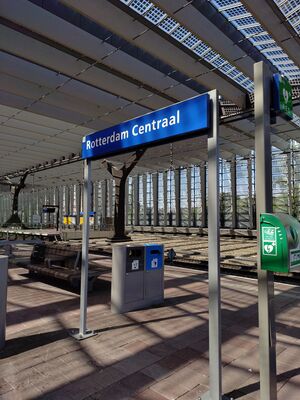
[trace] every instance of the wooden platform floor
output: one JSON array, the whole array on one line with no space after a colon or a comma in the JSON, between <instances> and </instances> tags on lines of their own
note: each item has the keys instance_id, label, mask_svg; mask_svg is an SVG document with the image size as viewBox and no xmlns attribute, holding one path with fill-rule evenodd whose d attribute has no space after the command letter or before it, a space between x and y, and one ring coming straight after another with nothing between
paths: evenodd
<instances>
[{"instance_id":1,"label":"wooden platform floor","mask_svg":"<svg viewBox=\"0 0 300 400\"><path fill-rule=\"evenodd\" d=\"M88 326L98 332L97 336L77 343L66 331L79 325L79 295L65 286L58 286L53 283L29 279L25 269L12 266L9 271L7 330L7 345L0 355L0 400L34 399L45 400L53 399L62 400L195 400L208 389L208 290L206 273L166 266L165 287L165 303L161 306L120 315L110 314L110 271L96 282L96 291L89 295ZM258 334L257 321L257 282L246 278L222 276L223 340L222 350L224 391L233 399L244 399L251 400L259 398ZM277 340L278 400L300 400L300 313L299 309L300 287L276 283ZM102 263L109 266L111 259L103 257Z\"/></svg>"}]
</instances>

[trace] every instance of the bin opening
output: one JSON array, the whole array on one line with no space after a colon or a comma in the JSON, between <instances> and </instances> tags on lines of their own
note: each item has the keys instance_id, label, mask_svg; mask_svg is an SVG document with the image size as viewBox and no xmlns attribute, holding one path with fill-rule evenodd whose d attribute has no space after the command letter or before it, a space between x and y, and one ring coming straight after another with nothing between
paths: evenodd
<instances>
[{"instance_id":1,"label":"bin opening","mask_svg":"<svg viewBox=\"0 0 300 400\"><path fill-rule=\"evenodd\" d=\"M141 250L139 249L130 249L129 252L129 257L141 257Z\"/></svg>"},{"instance_id":2,"label":"bin opening","mask_svg":"<svg viewBox=\"0 0 300 400\"><path fill-rule=\"evenodd\" d=\"M151 250L151 254L160 254L160 251L158 250Z\"/></svg>"}]
</instances>

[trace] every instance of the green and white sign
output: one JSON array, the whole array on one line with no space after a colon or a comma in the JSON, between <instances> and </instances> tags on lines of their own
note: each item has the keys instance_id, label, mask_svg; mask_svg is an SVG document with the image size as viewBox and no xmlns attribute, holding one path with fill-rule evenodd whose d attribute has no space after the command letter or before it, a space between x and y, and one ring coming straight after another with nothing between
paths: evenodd
<instances>
[{"instance_id":1,"label":"green and white sign","mask_svg":"<svg viewBox=\"0 0 300 400\"><path fill-rule=\"evenodd\" d=\"M273 214L266 214L268 213L260 215L260 251L261 267L262 269L276 272L287 273L296 268L299 270L300 264L300 223L294 218L288 214L281 213Z\"/></svg>"},{"instance_id":2,"label":"green and white sign","mask_svg":"<svg viewBox=\"0 0 300 400\"><path fill-rule=\"evenodd\" d=\"M277 247L276 228L274 227L262 227L262 242L263 246L262 250L264 255L275 256L277 256Z\"/></svg>"},{"instance_id":3,"label":"green and white sign","mask_svg":"<svg viewBox=\"0 0 300 400\"><path fill-rule=\"evenodd\" d=\"M288 79L279 75L280 74L275 74L274 77L273 103L275 111L277 111L280 115L289 120L293 119L293 111L292 92L292 88L290 84Z\"/></svg>"}]
</instances>

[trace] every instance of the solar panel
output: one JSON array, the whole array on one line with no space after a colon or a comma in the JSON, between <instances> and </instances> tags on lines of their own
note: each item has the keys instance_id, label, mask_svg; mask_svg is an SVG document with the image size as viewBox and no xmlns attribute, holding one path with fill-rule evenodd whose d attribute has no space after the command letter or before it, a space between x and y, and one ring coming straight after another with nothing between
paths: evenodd
<instances>
[{"instance_id":1,"label":"solar panel","mask_svg":"<svg viewBox=\"0 0 300 400\"><path fill-rule=\"evenodd\" d=\"M300 70L293 62L283 50L282 48L278 46L273 38L247 10L240 1L228 0L209 0L220 13L256 47L279 71L281 74L286 76L290 79L294 79L300 76ZM294 26L295 30L300 32L300 4L299 0L273 0L284 14L291 24Z\"/></svg>"}]
</instances>

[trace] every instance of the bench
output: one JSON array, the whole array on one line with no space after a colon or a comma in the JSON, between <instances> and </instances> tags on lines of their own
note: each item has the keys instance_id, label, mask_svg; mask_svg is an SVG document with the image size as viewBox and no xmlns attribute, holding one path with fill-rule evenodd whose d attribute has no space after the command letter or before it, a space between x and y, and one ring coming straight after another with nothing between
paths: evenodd
<instances>
[{"instance_id":1,"label":"bench","mask_svg":"<svg viewBox=\"0 0 300 400\"><path fill-rule=\"evenodd\" d=\"M30 275L34 275L37 274L52 277L63 280L68 281L73 288L79 289L81 277L81 263L82 257L81 250L75 249L65 246L59 245L55 243L47 243L43 243L34 245L31 255L30 264L25 266L29 271ZM93 285L97 277L101 274L102 270L98 268L90 268L88 274L88 290L93 291Z\"/></svg>"}]
</instances>

